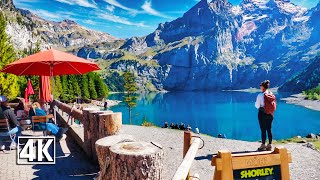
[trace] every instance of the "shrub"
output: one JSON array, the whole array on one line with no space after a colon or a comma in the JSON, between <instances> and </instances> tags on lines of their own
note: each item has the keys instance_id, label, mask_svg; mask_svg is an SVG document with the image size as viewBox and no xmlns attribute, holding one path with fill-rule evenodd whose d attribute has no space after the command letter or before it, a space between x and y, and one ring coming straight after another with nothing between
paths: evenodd
<instances>
[{"instance_id":1,"label":"shrub","mask_svg":"<svg viewBox=\"0 0 320 180\"><path fill-rule=\"evenodd\" d=\"M144 115L143 120L142 126L150 127L155 125L147 120L146 115Z\"/></svg>"}]
</instances>

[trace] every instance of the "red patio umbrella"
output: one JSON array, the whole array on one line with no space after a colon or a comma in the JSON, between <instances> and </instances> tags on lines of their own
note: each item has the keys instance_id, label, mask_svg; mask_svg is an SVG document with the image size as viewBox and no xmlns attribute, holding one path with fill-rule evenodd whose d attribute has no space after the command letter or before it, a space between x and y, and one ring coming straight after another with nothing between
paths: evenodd
<instances>
[{"instance_id":1,"label":"red patio umbrella","mask_svg":"<svg viewBox=\"0 0 320 180\"><path fill-rule=\"evenodd\" d=\"M51 102L52 100L50 86L50 77L48 76L40 76L39 81L39 99L42 99L46 102Z\"/></svg>"},{"instance_id":2,"label":"red patio umbrella","mask_svg":"<svg viewBox=\"0 0 320 180\"><path fill-rule=\"evenodd\" d=\"M75 56L71 54L52 49L44 51L34 54L11 63L3 68L0 72L4 72L14 74L19 76L24 75L52 76L61 75L83 74L100 69L97 64L88 60Z\"/></svg>"},{"instance_id":3,"label":"red patio umbrella","mask_svg":"<svg viewBox=\"0 0 320 180\"><path fill-rule=\"evenodd\" d=\"M29 75L50 76L62 75L83 74L96 70L100 69L96 63L84 59L73 55L68 53L63 52L53 49L48 49L50 50L43 51L29 56L21 59L10 64L4 67L0 72L4 72L14 74L19 76L24 75Z\"/></svg>"},{"instance_id":4,"label":"red patio umbrella","mask_svg":"<svg viewBox=\"0 0 320 180\"><path fill-rule=\"evenodd\" d=\"M28 95L30 95L34 94L34 92L30 78L29 80L28 78L27 87L25 90L25 94L24 97L25 103L28 103L29 102Z\"/></svg>"},{"instance_id":5,"label":"red patio umbrella","mask_svg":"<svg viewBox=\"0 0 320 180\"><path fill-rule=\"evenodd\" d=\"M33 95L34 94L34 90L32 86L31 80L29 78L28 80L27 87L27 91L28 95Z\"/></svg>"}]
</instances>

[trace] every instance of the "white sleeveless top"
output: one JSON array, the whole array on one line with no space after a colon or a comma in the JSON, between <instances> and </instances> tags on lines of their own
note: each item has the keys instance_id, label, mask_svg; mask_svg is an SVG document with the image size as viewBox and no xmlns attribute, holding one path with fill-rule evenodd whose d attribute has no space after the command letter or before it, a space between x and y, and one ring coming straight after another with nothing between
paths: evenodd
<instances>
[{"instance_id":1,"label":"white sleeveless top","mask_svg":"<svg viewBox=\"0 0 320 180\"><path fill-rule=\"evenodd\" d=\"M265 106L264 101L264 93L260 93L259 93L256 100L255 105L255 106L258 110L260 107L264 107ZM270 94L271 94L273 93L267 90L266 92L265 90L265 93Z\"/></svg>"}]
</instances>

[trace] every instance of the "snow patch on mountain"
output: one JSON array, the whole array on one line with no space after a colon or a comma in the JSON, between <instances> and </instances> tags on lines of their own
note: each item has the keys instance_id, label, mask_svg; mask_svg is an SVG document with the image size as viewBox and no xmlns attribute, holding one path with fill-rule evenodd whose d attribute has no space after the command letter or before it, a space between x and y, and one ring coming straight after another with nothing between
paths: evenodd
<instances>
[{"instance_id":1,"label":"snow patch on mountain","mask_svg":"<svg viewBox=\"0 0 320 180\"><path fill-rule=\"evenodd\" d=\"M305 22L309 20L310 18L310 16L301 16L303 17L299 17L293 18L294 23L295 22Z\"/></svg>"}]
</instances>

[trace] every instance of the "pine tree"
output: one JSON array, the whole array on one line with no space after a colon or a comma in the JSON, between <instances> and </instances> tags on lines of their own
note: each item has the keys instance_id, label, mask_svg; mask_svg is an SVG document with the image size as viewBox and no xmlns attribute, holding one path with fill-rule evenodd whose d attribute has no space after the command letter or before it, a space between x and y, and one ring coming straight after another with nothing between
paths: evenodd
<instances>
[{"instance_id":1,"label":"pine tree","mask_svg":"<svg viewBox=\"0 0 320 180\"><path fill-rule=\"evenodd\" d=\"M62 92L61 96L61 100L64 101L68 102L69 101L68 88L68 81L67 76L61 76Z\"/></svg>"},{"instance_id":2,"label":"pine tree","mask_svg":"<svg viewBox=\"0 0 320 180\"><path fill-rule=\"evenodd\" d=\"M88 82L88 78L86 74L85 74L80 77L81 81L80 88L81 86L81 95L83 99L90 99L90 96Z\"/></svg>"},{"instance_id":3,"label":"pine tree","mask_svg":"<svg viewBox=\"0 0 320 180\"><path fill-rule=\"evenodd\" d=\"M132 124L132 110L136 105L136 98L135 94L137 90L137 86L135 80L134 74L128 71L127 71L121 76L123 76L124 82L124 88L126 92L126 94L124 97L124 101L127 105L129 112L129 116L130 124Z\"/></svg>"},{"instance_id":4,"label":"pine tree","mask_svg":"<svg viewBox=\"0 0 320 180\"><path fill-rule=\"evenodd\" d=\"M1 69L6 65L16 60L16 55L15 50L8 36L5 31L6 27L6 20L3 14L0 11L0 69ZM11 98L15 98L19 93L19 90L18 77L14 75L5 73L0 73L0 83L1 81L0 88L0 94L6 96L11 99Z\"/></svg>"},{"instance_id":5,"label":"pine tree","mask_svg":"<svg viewBox=\"0 0 320 180\"><path fill-rule=\"evenodd\" d=\"M74 99L75 99L75 95L74 88L73 84L71 80L71 75L68 75L67 78L68 82L67 80L68 84L68 87L67 92L69 99L68 97L69 101L70 101Z\"/></svg>"},{"instance_id":6,"label":"pine tree","mask_svg":"<svg viewBox=\"0 0 320 180\"><path fill-rule=\"evenodd\" d=\"M77 77L74 75L70 75L69 78L69 83L72 85L73 91L74 96L77 97L81 96L81 90L79 84L77 80Z\"/></svg>"},{"instance_id":7,"label":"pine tree","mask_svg":"<svg viewBox=\"0 0 320 180\"><path fill-rule=\"evenodd\" d=\"M102 98L100 99L106 98L107 94L108 96L108 91L109 91L107 86L106 85L103 80L98 73L94 73L94 79L95 87L97 94L98 98Z\"/></svg>"},{"instance_id":8,"label":"pine tree","mask_svg":"<svg viewBox=\"0 0 320 180\"><path fill-rule=\"evenodd\" d=\"M51 90L54 96L54 98L60 98L61 94L62 96L63 90L60 76L54 76L56 77L52 78L51 85Z\"/></svg>"},{"instance_id":9,"label":"pine tree","mask_svg":"<svg viewBox=\"0 0 320 180\"><path fill-rule=\"evenodd\" d=\"M90 98L93 99L97 99L98 97L95 87L94 79L94 75L93 73L89 73L87 74L88 78L88 89L90 93Z\"/></svg>"}]
</instances>

